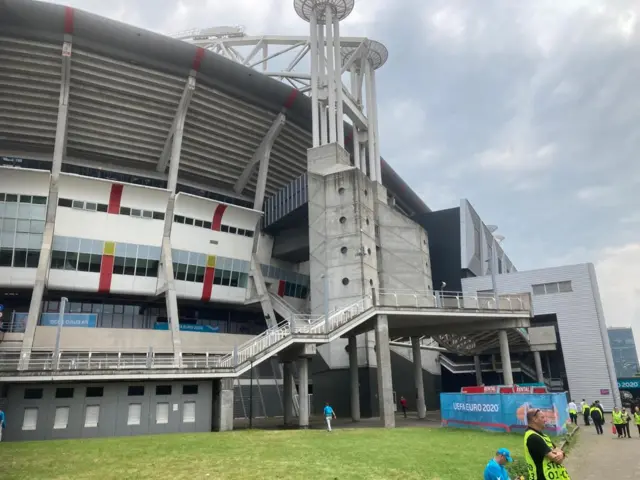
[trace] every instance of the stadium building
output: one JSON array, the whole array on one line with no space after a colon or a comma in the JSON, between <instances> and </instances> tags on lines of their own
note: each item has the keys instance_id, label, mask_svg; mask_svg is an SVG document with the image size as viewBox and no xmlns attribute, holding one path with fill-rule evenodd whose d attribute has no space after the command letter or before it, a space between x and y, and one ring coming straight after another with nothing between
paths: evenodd
<instances>
[{"instance_id":1,"label":"stadium building","mask_svg":"<svg viewBox=\"0 0 640 480\"><path fill-rule=\"evenodd\" d=\"M388 57L383 44L363 38L340 37L338 23L352 11L354 0L294 0L295 11L311 25L309 37L250 37L235 27L186 32L171 38L66 7L26 0L6 0L0 4L0 218L0 405L7 413L7 441L233 429L234 417L283 416L285 425L309 426L309 416L329 400L342 417L380 416L383 426L394 427L396 398L404 395L420 418L438 406L439 391L467 384L561 379L574 396L600 400L608 407L619 401L593 266L518 273L466 200L456 209L433 213L380 156L375 76ZM298 54L279 66L270 45ZM293 70L308 55L311 74ZM583 332L574 347L573 330L577 324ZM558 371L544 371L543 355Z\"/></svg>"}]
</instances>

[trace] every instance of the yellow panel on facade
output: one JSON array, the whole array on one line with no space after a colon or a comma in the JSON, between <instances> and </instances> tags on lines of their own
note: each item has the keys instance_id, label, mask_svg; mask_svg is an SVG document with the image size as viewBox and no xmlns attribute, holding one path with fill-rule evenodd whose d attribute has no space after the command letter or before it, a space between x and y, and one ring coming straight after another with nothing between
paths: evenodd
<instances>
[{"instance_id":1,"label":"yellow panel on facade","mask_svg":"<svg viewBox=\"0 0 640 480\"><path fill-rule=\"evenodd\" d=\"M212 255L208 255L207 258L206 267L211 268L215 268L216 264L216 256Z\"/></svg>"},{"instance_id":2,"label":"yellow panel on facade","mask_svg":"<svg viewBox=\"0 0 640 480\"><path fill-rule=\"evenodd\" d=\"M114 256L115 252L115 242L104 241L104 245L103 250L103 255Z\"/></svg>"}]
</instances>

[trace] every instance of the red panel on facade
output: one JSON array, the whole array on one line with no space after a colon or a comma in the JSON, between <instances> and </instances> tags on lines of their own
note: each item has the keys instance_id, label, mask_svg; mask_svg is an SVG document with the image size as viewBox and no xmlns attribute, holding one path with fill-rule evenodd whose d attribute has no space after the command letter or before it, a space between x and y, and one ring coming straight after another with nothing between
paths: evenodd
<instances>
[{"instance_id":1,"label":"red panel on facade","mask_svg":"<svg viewBox=\"0 0 640 480\"><path fill-rule=\"evenodd\" d=\"M68 7L65 7L64 26L64 33L67 34L71 34L73 33L74 25L74 9L70 7L66 6Z\"/></svg>"},{"instance_id":2,"label":"red panel on facade","mask_svg":"<svg viewBox=\"0 0 640 480\"><path fill-rule=\"evenodd\" d=\"M280 280L279 282L278 289L278 295L281 297L283 297L285 293L285 282L284 280Z\"/></svg>"},{"instance_id":3,"label":"red panel on facade","mask_svg":"<svg viewBox=\"0 0 640 480\"><path fill-rule=\"evenodd\" d=\"M212 230L219 231L222 223L222 219L225 211L227 207L227 205L223 205L221 204L216 207L213 217L212 224Z\"/></svg>"},{"instance_id":4,"label":"red panel on facade","mask_svg":"<svg viewBox=\"0 0 640 480\"><path fill-rule=\"evenodd\" d=\"M111 187L109 202L108 207L108 214L119 214L120 210L122 194L123 190L123 184L112 184Z\"/></svg>"},{"instance_id":5,"label":"red panel on facade","mask_svg":"<svg viewBox=\"0 0 640 480\"><path fill-rule=\"evenodd\" d=\"M102 256L99 278L99 282L98 293L109 293L111 285L113 273L114 261L114 256L106 255Z\"/></svg>"},{"instance_id":6,"label":"red panel on facade","mask_svg":"<svg viewBox=\"0 0 640 480\"><path fill-rule=\"evenodd\" d=\"M206 302L210 301L212 292L213 281L215 272L215 268L210 267L206 267L204 276L203 285L203 289L201 299L202 301Z\"/></svg>"},{"instance_id":7,"label":"red panel on facade","mask_svg":"<svg viewBox=\"0 0 640 480\"><path fill-rule=\"evenodd\" d=\"M290 109L298 95L299 91L297 89L293 89L285 102L284 107L286 109Z\"/></svg>"},{"instance_id":8,"label":"red panel on facade","mask_svg":"<svg viewBox=\"0 0 640 480\"><path fill-rule=\"evenodd\" d=\"M194 70L197 72L200 68L202 60L205 54L205 49L201 47L198 47L193 61L192 68Z\"/></svg>"}]
</instances>

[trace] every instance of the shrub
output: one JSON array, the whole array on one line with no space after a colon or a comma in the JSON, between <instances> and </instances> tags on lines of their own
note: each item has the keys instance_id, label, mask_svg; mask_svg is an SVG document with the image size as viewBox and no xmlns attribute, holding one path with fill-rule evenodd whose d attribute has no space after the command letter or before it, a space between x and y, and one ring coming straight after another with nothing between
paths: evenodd
<instances>
[{"instance_id":1,"label":"shrub","mask_svg":"<svg viewBox=\"0 0 640 480\"><path fill-rule=\"evenodd\" d=\"M524 480L528 479L528 470L526 462L523 460L517 459L513 459L515 460L506 467L512 480Z\"/></svg>"}]
</instances>

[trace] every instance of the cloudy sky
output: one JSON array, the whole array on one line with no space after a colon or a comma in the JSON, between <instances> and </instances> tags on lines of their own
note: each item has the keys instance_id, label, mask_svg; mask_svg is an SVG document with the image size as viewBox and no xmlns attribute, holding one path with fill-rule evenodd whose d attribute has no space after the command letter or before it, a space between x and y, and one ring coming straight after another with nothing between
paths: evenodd
<instances>
[{"instance_id":1,"label":"cloudy sky","mask_svg":"<svg viewBox=\"0 0 640 480\"><path fill-rule=\"evenodd\" d=\"M342 26L343 35L366 36L383 42L390 50L389 62L378 72L378 92L382 154L434 210L457 205L459 198L468 197L486 223L496 223L506 238L504 247L519 270L590 261L596 265L608 324L618 326L634 325L640 343L640 3L636 0L428 0L356 0L355 10ZM243 25L249 34L306 34L309 26L295 15L291 0L59 0L55 1L162 33L169 33L196 27Z\"/></svg>"}]
</instances>

